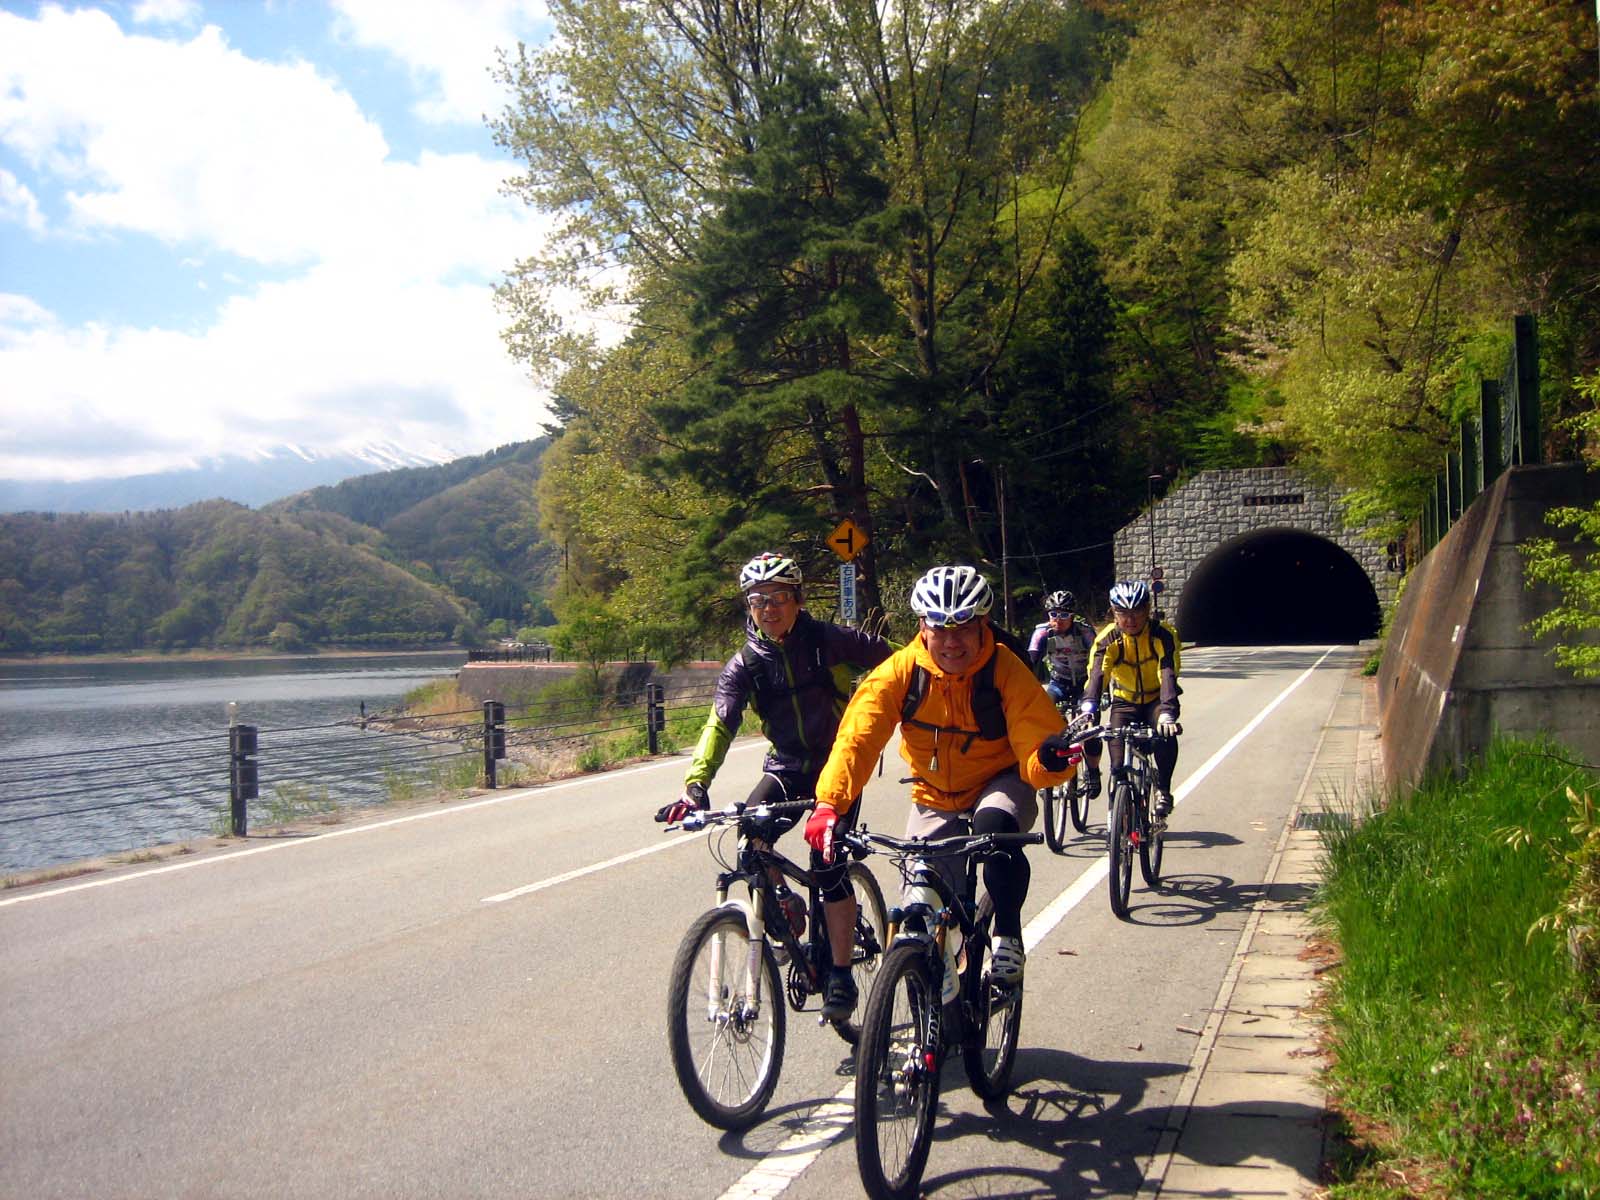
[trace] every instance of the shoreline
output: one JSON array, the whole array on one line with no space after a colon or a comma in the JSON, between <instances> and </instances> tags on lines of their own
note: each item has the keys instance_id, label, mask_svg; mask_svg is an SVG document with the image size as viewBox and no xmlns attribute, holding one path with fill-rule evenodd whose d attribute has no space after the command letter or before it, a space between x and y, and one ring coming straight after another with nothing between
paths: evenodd
<instances>
[{"instance_id":1,"label":"shoreline","mask_svg":"<svg viewBox=\"0 0 1600 1200\"><path fill-rule=\"evenodd\" d=\"M193 650L170 652L155 651L94 654L48 653L24 655L0 655L0 666L43 665L76 665L181 662L271 661L430 655L460 656L465 663L468 648L453 647L445 649L336 649L293 653L272 651L254 652L247 650Z\"/></svg>"}]
</instances>

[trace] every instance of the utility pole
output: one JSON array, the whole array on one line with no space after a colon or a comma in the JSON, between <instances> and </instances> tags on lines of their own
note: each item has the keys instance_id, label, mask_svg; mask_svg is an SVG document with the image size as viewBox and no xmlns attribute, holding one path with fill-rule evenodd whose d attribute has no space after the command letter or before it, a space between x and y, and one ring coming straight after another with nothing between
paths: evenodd
<instances>
[{"instance_id":1,"label":"utility pole","mask_svg":"<svg viewBox=\"0 0 1600 1200\"><path fill-rule=\"evenodd\" d=\"M1009 586L1009 562L1005 507L1004 464L997 464L996 470L997 504L1000 527L1001 545L1002 589L1004 600L1004 622L1007 630L1011 630L1013 626L1012 598Z\"/></svg>"},{"instance_id":2,"label":"utility pole","mask_svg":"<svg viewBox=\"0 0 1600 1200\"><path fill-rule=\"evenodd\" d=\"M1147 476L1147 514L1149 530L1149 541L1151 576L1153 580L1156 566L1156 552L1153 489L1154 482L1160 480L1164 477L1159 474L1152 474Z\"/></svg>"}]
</instances>

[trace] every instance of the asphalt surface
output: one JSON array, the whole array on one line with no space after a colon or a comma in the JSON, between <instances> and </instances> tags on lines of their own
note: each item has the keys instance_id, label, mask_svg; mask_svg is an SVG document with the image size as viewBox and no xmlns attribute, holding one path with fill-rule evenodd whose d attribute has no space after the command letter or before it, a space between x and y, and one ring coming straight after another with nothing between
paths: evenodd
<instances>
[{"instance_id":1,"label":"asphalt surface","mask_svg":"<svg viewBox=\"0 0 1600 1200\"><path fill-rule=\"evenodd\" d=\"M791 1013L783 1076L765 1119L741 1135L703 1125L682 1100L667 1059L663 1023L668 965L684 928L710 904L715 867L705 836L661 833L648 814L679 790L681 757L547 786L407 809L166 861L8 891L0 901L0 1196L465 1197L860 1195L849 1122L850 1053L811 1013ZM1295 813L1348 801L1358 775L1362 652L1352 646L1185 650L1184 738L1162 890L1135 889L1129 922L1110 914L1104 877L1103 814L1060 855L1031 851L1026 1006L1013 1095L987 1110L966 1087L959 1063L948 1068L923 1192L929 1196L1293 1195L1314 1185L1322 1121L1301 1007L1313 984L1273 990L1298 960L1316 851ZM867 823L899 833L907 809L896 757L865 796ZM744 796L760 770L754 741L737 744L712 792L715 803ZM1302 1041L1266 1044L1269 1023ZM899 882L872 859L891 902Z\"/></svg>"}]
</instances>

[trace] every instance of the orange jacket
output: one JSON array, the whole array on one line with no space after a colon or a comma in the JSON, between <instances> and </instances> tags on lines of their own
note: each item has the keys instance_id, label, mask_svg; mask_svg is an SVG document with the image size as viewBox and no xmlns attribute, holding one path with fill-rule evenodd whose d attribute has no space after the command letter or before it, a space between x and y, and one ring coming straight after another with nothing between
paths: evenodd
<instances>
[{"instance_id":1,"label":"orange jacket","mask_svg":"<svg viewBox=\"0 0 1600 1200\"><path fill-rule=\"evenodd\" d=\"M1063 719L1029 667L1007 648L995 645L992 634L985 628L976 666L957 675L947 675L936 665L920 634L863 678L850 699L817 786L817 800L845 813L866 785L877 760L898 725L901 731L901 756L914 771L912 798L916 803L949 811L963 811L973 806L983 785L1007 768L1020 764L1022 777L1035 788L1054 786L1072 777L1074 768L1052 773L1041 766L1036 752L1044 739L1063 730ZM963 736L901 724L901 709L910 687L913 665L920 665L929 675L927 694L914 717L929 724L976 731L977 725L971 702L974 674L991 653L998 654L993 678L1006 715L1007 737L996 740L974 738L963 752Z\"/></svg>"}]
</instances>

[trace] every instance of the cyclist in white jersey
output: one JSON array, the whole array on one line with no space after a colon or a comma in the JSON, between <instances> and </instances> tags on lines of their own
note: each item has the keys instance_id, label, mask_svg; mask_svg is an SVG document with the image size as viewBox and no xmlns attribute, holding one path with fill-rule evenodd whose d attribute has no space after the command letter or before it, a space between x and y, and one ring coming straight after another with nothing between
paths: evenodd
<instances>
[{"instance_id":1,"label":"cyclist in white jersey","mask_svg":"<svg viewBox=\"0 0 1600 1200\"><path fill-rule=\"evenodd\" d=\"M1074 612L1075 598L1069 590L1057 590L1046 597L1044 605L1047 620L1035 627L1028 646L1029 660L1036 667L1043 661L1049 670L1045 688L1059 707L1070 709L1078 704L1088 675L1089 656L1095 637L1095 629ZM1085 753L1083 787L1085 796L1091 800L1100 794L1102 785L1099 765L1103 743L1098 738L1084 744Z\"/></svg>"}]
</instances>

